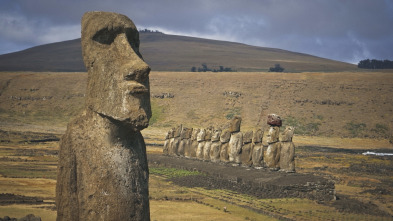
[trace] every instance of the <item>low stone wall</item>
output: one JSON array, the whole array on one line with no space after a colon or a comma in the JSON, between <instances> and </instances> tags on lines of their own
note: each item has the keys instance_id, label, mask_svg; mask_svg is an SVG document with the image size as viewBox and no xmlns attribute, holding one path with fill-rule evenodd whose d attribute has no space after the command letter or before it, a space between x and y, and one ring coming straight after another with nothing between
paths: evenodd
<instances>
[{"instance_id":1,"label":"low stone wall","mask_svg":"<svg viewBox=\"0 0 393 221\"><path fill-rule=\"evenodd\" d=\"M259 198L305 198L317 201L330 201L336 199L335 192L335 185L333 181L310 174L289 173L272 171L264 168L258 169L248 167L236 166L226 163L216 163L181 157L169 156L152 154L148 156L149 165L168 167L201 172L209 176L191 176L176 178L172 181L178 184L193 187L199 187L223 189L227 189L255 196Z\"/></svg>"}]
</instances>

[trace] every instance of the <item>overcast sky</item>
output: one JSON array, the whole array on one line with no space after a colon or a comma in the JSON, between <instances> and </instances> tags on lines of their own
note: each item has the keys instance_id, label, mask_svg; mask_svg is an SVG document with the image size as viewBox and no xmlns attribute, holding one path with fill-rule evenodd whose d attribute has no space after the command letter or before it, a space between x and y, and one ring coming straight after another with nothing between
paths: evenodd
<instances>
[{"instance_id":1,"label":"overcast sky","mask_svg":"<svg viewBox=\"0 0 393 221\"><path fill-rule=\"evenodd\" d=\"M121 13L131 18L139 29L145 28L158 30L168 34L175 34L238 42L258 46L278 48L353 63L366 58L385 59L393 60L393 0L153 0L20 0L0 0L0 54L8 53L21 50L38 45L80 38L80 20L84 12L101 10Z\"/></svg>"}]
</instances>

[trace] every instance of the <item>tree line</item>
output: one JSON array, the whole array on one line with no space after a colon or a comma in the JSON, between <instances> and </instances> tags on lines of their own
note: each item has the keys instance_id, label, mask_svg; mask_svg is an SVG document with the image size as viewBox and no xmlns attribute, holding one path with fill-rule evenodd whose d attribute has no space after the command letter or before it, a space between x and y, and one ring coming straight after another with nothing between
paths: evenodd
<instances>
[{"instance_id":1,"label":"tree line","mask_svg":"<svg viewBox=\"0 0 393 221\"><path fill-rule=\"evenodd\" d=\"M198 67L198 68L194 66L192 67L191 68L191 72L234 72L237 70L232 70L232 68L221 66L219 66L219 69L212 69L207 66L208 65L204 63L203 62L202 67Z\"/></svg>"},{"instance_id":2,"label":"tree line","mask_svg":"<svg viewBox=\"0 0 393 221\"><path fill-rule=\"evenodd\" d=\"M393 61L387 60L378 60L374 59L370 60L371 59L364 59L366 60L361 60L358 64L358 68L371 69L393 69Z\"/></svg>"}]
</instances>

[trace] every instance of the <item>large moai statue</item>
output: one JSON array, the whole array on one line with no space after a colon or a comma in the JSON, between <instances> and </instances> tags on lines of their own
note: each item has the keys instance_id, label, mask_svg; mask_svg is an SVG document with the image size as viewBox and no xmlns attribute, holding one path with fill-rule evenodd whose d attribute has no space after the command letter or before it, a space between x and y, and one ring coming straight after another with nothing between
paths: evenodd
<instances>
[{"instance_id":1,"label":"large moai statue","mask_svg":"<svg viewBox=\"0 0 393 221\"><path fill-rule=\"evenodd\" d=\"M215 129L213 132L211 139L212 145L211 143L210 152L210 160L213 162L219 162L220 160L220 156L221 144L220 140L221 130L219 129Z\"/></svg>"},{"instance_id":2,"label":"large moai statue","mask_svg":"<svg viewBox=\"0 0 393 221\"><path fill-rule=\"evenodd\" d=\"M208 127L206 130L205 141L205 145L203 149L203 159L205 160L209 160L210 162L210 151L212 142L211 139L213 131L213 127Z\"/></svg>"},{"instance_id":3,"label":"large moai statue","mask_svg":"<svg viewBox=\"0 0 393 221\"><path fill-rule=\"evenodd\" d=\"M263 158L264 150L262 142L263 134L263 133L262 129L258 129L257 131L253 133L253 143L254 145L252 153L252 157L253 167L263 167Z\"/></svg>"},{"instance_id":4,"label":"large moai statue","mask_svg":"<svg viewBox=\"0 0 393 221\"><path fill-rule=\"evenodd\" d=\"M197 140L198 144L196 154L196 158L200 160L203 160L203 156L204 156L203 154L205 143L206 130L204 129L200 129L199 133L197 135Z\"/></svg>"},{"instance_id":5,"label":"large moai statue","mask_svg":"<svg viewBox=\"0 0 393 221\"><path fill-rule=\"evenodd\" d=\"M84 112L68 124L67 129L60 142L60 149L57 175L56 194L57 221L94 220L150 220L149 207L148 185L149 177L145 143L140 131L147 127L151 116L149 78L150 68L143 60L139 50L139 35L137 29L131 20L123 15L105 12L88 12L83 15L81 42L84 63L88 72L86 103Z\"/></svg>"},{"instance_id":6,"label":"large moai statue","mask_svg":"<svg viewBox=\"0 0 393 221\"><path fill-rule=\"evenodd\" d=\"M247 166L251 166L253 162L252 159L253 144L252 141L253 135L253 131L247 131L247 132L243 134L243 144L241 154L241 161L242 165Z\"/></svg>"},{"instance_id":7,"label":"large moai statue","mask_svg":"<svg viewBox=\"0 0 393 221\"><path fill-rule=\"evenodd\" d=\"M229 160L229 143L231 135L230 131L229 130L225 130L221 133L220 140L221 145L220 156L220 161L223 162L228 162Z\"/></svg>"},{"instance_id":8,"label":"large moai statue","mask_svg":"<svg viewBox=\"0 0 393 221\"><path fill-rule=\"evenodd\" d=\"M241 120L243 120L239 117L234 117L230 122L230 126L229 130L231 133L231 135L229 143L229 161L232 162L239 164L241 163L240 155L243 142L243 135L241 131L240 133Z\"/></svg>"},{"instance_id":9,"label":"large moai statue","mask_svg":"<svg viewBox=\"0 0 393 221\"><path fill-rule=\"evenodd\" d=\"M172 138L173 134L174 133L170 130L169 130L166 135L163 148L163 153L164 155L168 155L170 140Z\"/></svg>"},{"instance_id":10,"label":"large moai statue","mask_svg":"<svg viewBox=\"0 0 393 221\"><path fill-rule=\"evenodd\" d=\"M172 147L173 147L173 151L172 155L179 155L178 151L181 139L182 125L179 125L175 130L174 135L174 139Z\"/></svg>"},{"instance_id":11,"label":"large moai statue","mask_svg":"<svg viewBox=\"0 0 393 221\"><path fill-rule=\"evenodd\" d=\"M172 133L168 136L170 137L169 141L168 152L169 155L174 155L174 145L175 139L174 135L176 130L176 128L173 128L169 131Z\"/></svg>"},{"instance_id":12,"label":"large moai statue","mask_svg":"<svg viewBox=\"0 0 393 221\"><path fill-rule=\"evenodd\" d=\"M267 122L270 126L269 131L267 137L268 148L267 149L265 158L264 156L265 164L268 168L269 168L273 170L279 170L280 149L279 134L279 128L282 124L281 118L278 115L274 114L270 114L269 113Z\"/></svg>"},{"instance_id":13,"label":"large moai statue","mask_svg":"<svg viewBox=\"0 0 393 221\"><path fill-rule=\"evenodd\" d=\"M295 147L292 141L293 136L294 132L294 128L288 125L282 134L280 139L281 143L280 162L280 171L291 173L295 172Z\"/></svg>"},{"instance_id":14,"label":"large moai statue","mask_svg":"<svg viewBox=\"0 0 393 221\"><path fill-rule=\"evenodd\" d=\"M190 140L191 130L192 129L183 127L181 133L181 139L178 150L178 155L181 156L186 156L186 151L189 152L188 148Z\"/></svg>"},{"instance_id":15,"label":"large moai statue","mask_svg":"<svg viewBox=\"0 0 393 221\"><path fill-rule=\"evenodd\" d=\"M198 150L198 144L197 137L200 131L200 129L198 128L194 128L192 131L191 139L190 150L190 157L192 158L196 158L197 148Z\"/></svg>"}]
</instances>

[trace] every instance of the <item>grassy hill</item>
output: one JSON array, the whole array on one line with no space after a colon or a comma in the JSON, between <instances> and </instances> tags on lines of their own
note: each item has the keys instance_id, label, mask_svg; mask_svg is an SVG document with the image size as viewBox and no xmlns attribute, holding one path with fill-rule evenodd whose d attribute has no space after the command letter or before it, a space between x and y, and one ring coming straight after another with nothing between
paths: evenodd
<instances>
[{"instance_id":1,"label":"grassy hill","mask_svg":"<svg viewBox=\"0 0 393 221\"><path fill-rule=\"evenodd\" d=\"M266 128L266 116L270 113L278 113L284 120L284 125L291 125L296 127L295 133L314 136L381 138L388 138L392 133L393 119L392 96L393 78L392 73L355 73L351 72L339 73L278 73L256 72L215 73L167 72L152 72L150 76L151 96L153 115L151 122L151 127L166 130L171 127L181 124L190 127L225 126L234 115L240 115L243 119L242 130L246 130L258 128ZM64 131L66 123L83 109L87 75L86 73L38 73L25 72L21 73L0 73L0 122L3 128L7 125L39 125L59 128ZM168 94L173 96L164 96Z\"/></svg>"},{"instance_id":2,"label":"grassy hill","mask_svg":"<svg viewBox=\"0 0 393 221\"><path fill-rule=\"evenodd\" d=\"M241 71L266 71L275 64L279 64L284 67L286 72L294 72L317 71L323 72L344 71L352 71L357 70L357 66L350 64L331 60L305 54L278 49L252 46L238 43L172 35L168 35L161 33L156 33L140 32L141 47L140 50L145 60L151 67L155 71L190 71L191 67L200 67L202 63L206 63L208 67L217 69L221 66L228 67L234 70ZM80 39L79 39L43 45L17 52L8 54L0 55L0 71L35 71L70 72L85 71L82 60L80 44Z\"/></svg>"}]
</instances>

